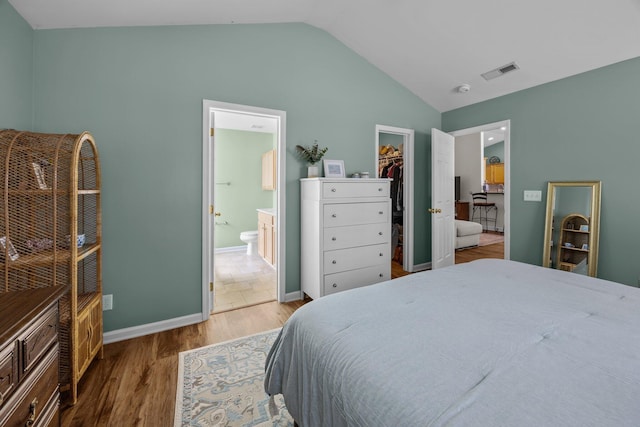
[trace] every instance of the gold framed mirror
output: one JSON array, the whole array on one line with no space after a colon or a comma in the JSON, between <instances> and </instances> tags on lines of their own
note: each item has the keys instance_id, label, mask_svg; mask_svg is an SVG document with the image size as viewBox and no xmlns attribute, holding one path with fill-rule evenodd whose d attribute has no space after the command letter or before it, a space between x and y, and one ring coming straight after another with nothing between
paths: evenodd
<instances>
[{"instance_id":1,"label":"gold framed mirror","mask_svg":"<svg viewBox=\"0 0 640 427\"><path fill-rule=\"evenodd\" d=\"M601 191L601 181L575 181L573 182L548 182L543 258L543 266L596 277L597 273L599 234Z\"/></svg>"}]
</instances>

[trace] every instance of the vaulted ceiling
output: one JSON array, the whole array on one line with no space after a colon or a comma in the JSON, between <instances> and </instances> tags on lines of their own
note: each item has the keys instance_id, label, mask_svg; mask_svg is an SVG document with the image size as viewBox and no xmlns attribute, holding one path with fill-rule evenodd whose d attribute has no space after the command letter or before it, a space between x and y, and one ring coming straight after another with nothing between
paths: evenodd
<instances>
[{"instance_id":1,"label":"vaulted ceiling","mask_svg":"<svg viewBox=\"0 0 640 427\"><path fill-rule=\"evenodd\" d=\"M325 30L438 110L443 112L632 58L640 57L640 0L543 0L533 1L511 0L167 0L8 0L34 29L124 26L265 23L303 22ZM515 61L517 69L487 81L480 75ZM469 91L459 90L461 85L469 85Z\"/></svg>"}]
</instances>

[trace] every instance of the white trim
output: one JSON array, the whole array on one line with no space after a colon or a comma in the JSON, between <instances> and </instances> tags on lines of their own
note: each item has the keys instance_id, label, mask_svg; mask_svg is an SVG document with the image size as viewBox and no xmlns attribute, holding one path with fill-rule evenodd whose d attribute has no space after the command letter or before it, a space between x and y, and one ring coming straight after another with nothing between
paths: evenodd
<instances>
[{"instance_id":1,"label":"white trim","mask_svg":"<svg viewBox=\"0 0 640 427\"><path fill-rule=\"evenodd\" d=\"M216 248L215 251L216 255L218 253L239 252L246 251L248 246L244 245L243 246L239 246L220 248Z\"/></svg>"},{"instance_id":2,"label":"white trim","mask_svg":"<svg viewBox=\"0 0 640 427\"><path fill-rule=\"evenodd\" d=\"M449 133L455 137L467 135L495 129L499 127L506 127L504 142L504 161L505 165L504 178L504 259L510 260L510 248L511 228L510 224L511 190L510 177L511 173L510 148L510 120L503 120L505 121L496 122L451 132Z\"/></svg>"},{"instance_id":3,"label":"white trim","mask_svg":"<svg viewBox=\"0 0 640 427\"><path fill-rule=\"evenodd\" d=\"M412 129L401 128L383 125L375 125L375 163L374 167L376 179L378 175L379 149L379 133L397 134L403 137L403 201L404 205L403 220L403 270L410 272L415 272L414 259L414 139L415 131Z\"/></svg>"},{"instance_id":4,"label":"white trim","mask_svg":"<svg viewBox=\"0 0 640 427\"><path fill-rule=\"evenodd\" d=\"M276 259L278 298L279 303L285 301L286 265L286 235L285 231L286 217L286 111L215 101L203 99L203 152L202 241L202 320L208 320L211 310L212 294L209 290L209 283L213 281L213 215L209 213L209 206L213 204L213 185L211 185L213 174L213 155L211 145L210 128L214 127L214 116L216 112L226 112L259 116L277 119L277 157L276 161L277 179L277 214L276 219L277 241L277 255Z\"/></svg>"},{"instance_id":5,"label":"white trim","mask_svg":"<svg viewBox=\"0 0 640 427\"><path fill-rule=\"evenodd\" d=\"M426 262L428 263L419 264L414 266L414 272L418 272L422 271L431 270L432 268L432 263L430 262Z\"/></svg>"},{"instance_id":6,"label":"white trim","mask_svg":"<svg viewBox=\"0 0 640 427\"><path fill-rule=\"evenodd\" d=\"M199 323L202 321L202 313L195 313L193 314L141 325L125 328L104 333L103 338L103 343L108 344L164 331Z\"/></svg>"},{"instance_id":7,"label":"white trim","mask_svg":"<svg viewBox=\"0 0 640 427\"><path fill-rule=\"evenodd\" d=\"M303 299L302 295L302 291L296 291L285 294L284 302L289 302L301 300Z\"/></svg>"}]
</instances>

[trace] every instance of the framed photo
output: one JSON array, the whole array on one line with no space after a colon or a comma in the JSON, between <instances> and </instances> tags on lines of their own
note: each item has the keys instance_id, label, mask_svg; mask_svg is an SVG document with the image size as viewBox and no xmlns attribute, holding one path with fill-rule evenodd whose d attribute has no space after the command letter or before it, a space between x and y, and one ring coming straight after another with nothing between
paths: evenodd
<instances>
[{"instance_id":1,"label":"framed photo","mask_svg":"<svg viewBox=\"0 0 640 427\"><path fill-rule=\"evenodd\" d=\"M589 225L583 224L584 225L580 225L580 227L579 231L584 232L588 232L589 230Z\"/></svg>"},{"instance_id":2,"label":"framed photo","mask_svg":"<svg viewBox=\"0 0 640 427\"><path fill-rule=\"evenodd\" d=\"M46 183L44 171L42 167L39 163L33 162L32 165L34 172L38 185L39 188L44 190L49 188L48 187Z\"/></svg>"},{"instance_id":3,"label":"framed photo","mask_svg":"<svg viewBox=\"0 0 640 427\"><path fill-rule=\"evenodd\" d=\"M589 248L588 244L586 243L584 243L581 248L583 250L588 250Z\"/></svg>"},{"instance_id":4,"label":"framed photo","mask_svg":"<svg viewBox=\"0 0 640 427\"><path fill-rule=\"evenodd\" d=\"M10 240L5 237L7 236L3 236L1 237L0 238L0 246L2 247L2 251L3 255L6 251L8 254L9 258L13 261L17 260L19 257L19 255L15 248Z\"/></svg>"},{"instance_id":5,"label":"framed photo","mask_svg":"<svg viewBox=\"0 0 640 427\"><path fill-rule=\"evenodd\" d=\"M324 168L324 173L325 177L334 178L344 178L345 174L344 161L340 160L323 160Z\"/></svg>"}]
</instances>

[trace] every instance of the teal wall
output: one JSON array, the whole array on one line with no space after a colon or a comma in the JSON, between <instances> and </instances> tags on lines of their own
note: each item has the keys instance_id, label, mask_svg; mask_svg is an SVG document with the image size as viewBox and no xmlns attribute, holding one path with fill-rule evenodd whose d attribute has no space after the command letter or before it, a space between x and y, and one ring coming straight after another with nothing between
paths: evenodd
<instances>
[{"instance_id":1,"label":"teal wall","mask_svg":"<svg viewBox=\"0 0 640 427\"><path fill-rule=\"evenodd\" d=\"M32 84L33 62L32 49L34 36L31 28L6 0L0 0L0 129L10 128L24 130L30 130L32 125Z\"/></svg>"},{"instance_id":2,"label":"teal wall","mask_svg":"<svg viewBox=\"0 0 640 427\"><path fill-rule=\"evenodd\" d=\"M500 160L500 162L504 163L504 141L503 141L496 143L484 148L484 157L486 157L488 162L488 159L494 156L497 156Z\"/></svg>"},{"instance_id":3,"label":"teal wall","mask_svg":"<svg viewBox=\"0 0 640 427\"><path fill-rule=\"evenodd\" d=\"M442 123L446 132L507 119L511 119L511 259L539 265L542 261L546 184L549 181L602 180L602 206L598 276L630 285L637 285L640 274L636 250L640 236L635 226L640 213L640 202L637 196L640 179L640 143L637 125L640 114L640 57L477 104L443 113ZM523 190L543 190L543 203L523 202Z\"/></svg>"},{"instance_id":4,"label":"teal wall","mask_svg":"<svg viewBox=\"0 0 640 427\"><path fill-rule=\"evenodd\" d=\"M208 99L287 111L286 194L286 293L300 290L300 215L299 178L306 176L306 165L298 160L293 149L296 144L309 145L316 139L320 145L329 147L327 158L344 160L347 174L364 170L372 171L375 164L375 124L416 129L416 164L430 165L430 128L440 126L441 114L325 32L304 24L276 24L268 25L229 25L40 30L34 32L34 101L36 130L51 132L91 131L96 139L101 158L103 178L104 292L114 296L114 309L104 313L105 332L196 313L201 311L201 291L202 99ZM426 212L430 198L429 167L416 168L415 262L427 262L430 257L430 226Z\"/></svg>"},{"instance_id":5,"label":"teal wall","mask_svg":"<svg viewBox=\"0 0 640 427\"><path fill-rule=\"evenodd\" d=\"M216 249L246 245L239 238L241 232L254 230L258 229L258 214L256 208L273 208L273 191L262 190L262 154L272 149L274 141L274 135L269 133L220 129L216 129L214 148L215 175L216 179L214 204L215 208L221 215L215 218L214 240ZM231 185L222 185L227 182Z\"/></svg>"}]
</instances>

